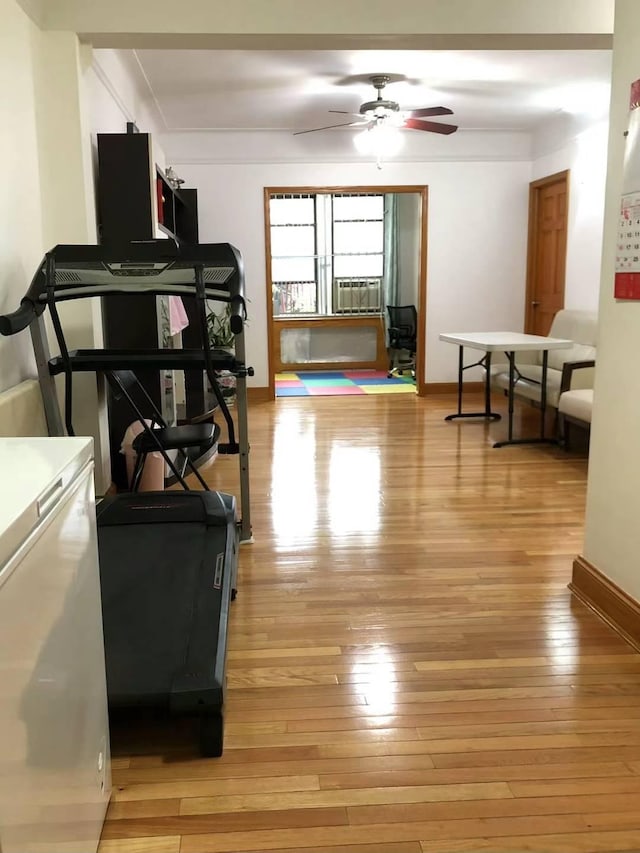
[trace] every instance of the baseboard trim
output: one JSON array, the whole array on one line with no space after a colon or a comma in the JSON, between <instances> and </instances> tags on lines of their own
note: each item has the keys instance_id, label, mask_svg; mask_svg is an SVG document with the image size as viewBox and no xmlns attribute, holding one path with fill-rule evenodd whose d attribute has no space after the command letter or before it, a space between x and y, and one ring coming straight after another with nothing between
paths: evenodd
<instances>
[{"instance_id":1,"label":"baseboard trim","mask_svg":"<svg viewBox=\"0 0 640 853\"><path fill-rule=\"evenodd\" d=\"M247 387L247 397L248 403L258 403L271 401L273 397L271 390L268 386L263 386L259 387Z\"/></svg>"},{"instance_id":2,"label":"baseboard trim","mask_svg":"<svg viewBox=\"0 0 640 853\"><path fill-rule=\"evenodd\" d=\"M572 578L569 588L576 597L591 609L616 631L619 635L638 651L640 651L640 603L631 597L582 556L580 555L574 560Z\"/></svg>"},{"instance_id":3,"label":"baseboard trim","mask_svg":"<svg viewBox=\"0 0 640 853\"><path fill-rule=\"evenodd\" d=\"M458 389L458 382L428 382L423 385L425 395L432 395L457 393ZM476 382L465 382L463 385L463 393L484 392L485 388L485 383L481 381Z\"/></svg>"}]
</instances>

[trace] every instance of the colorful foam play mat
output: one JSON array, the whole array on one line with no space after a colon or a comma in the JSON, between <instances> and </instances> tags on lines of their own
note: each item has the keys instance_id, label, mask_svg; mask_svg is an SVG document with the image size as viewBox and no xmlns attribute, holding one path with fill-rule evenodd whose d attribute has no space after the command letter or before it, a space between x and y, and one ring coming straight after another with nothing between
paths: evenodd
<instances>
[{"instance_id":1,"label":"colorful foam play mat","mask_svg":"<svg viewBox=\"0 0 640 853\"><path fill-rule=\"evenodd\" d=\"M325 372L313 371L278 373L275 377L275 385L276 397L319 396L333 396L398 393L415 393L415 383L409 372L388 379L386 372L371 370L348 370Z\"/></svg>"}]
</instances>

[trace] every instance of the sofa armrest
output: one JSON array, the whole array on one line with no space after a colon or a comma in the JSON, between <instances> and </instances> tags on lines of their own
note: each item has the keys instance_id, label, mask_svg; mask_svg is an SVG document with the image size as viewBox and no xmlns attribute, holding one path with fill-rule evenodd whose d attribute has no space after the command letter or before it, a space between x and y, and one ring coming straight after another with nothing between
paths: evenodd
<instances>
[{"instance_id":1,"label":"sofa armrest","mask_svg":"<svg viewBox=\"0 0 640 853\"><path fill-rule=\"evenodd\" d=\"M573 381L573 375L575 371L589 369L593 370L595 367L595 360L586 360L588 361L565 362L563 366L561 379L560 394L571 389ZM581 385L585 388L593 387L593 381L591 384Z\"/></svg>"}]
</instances>

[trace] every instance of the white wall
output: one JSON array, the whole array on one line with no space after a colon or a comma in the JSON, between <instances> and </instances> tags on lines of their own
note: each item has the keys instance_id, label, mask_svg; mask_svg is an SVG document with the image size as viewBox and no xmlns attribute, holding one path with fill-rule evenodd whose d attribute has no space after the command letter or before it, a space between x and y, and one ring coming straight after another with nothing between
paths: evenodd
<instances>
[{"instance_id":1,"label":"white wall","mask_svg":"<svg viewBox=\"0 0 640 853\"><path fill-rule=\"evenodd\" d=\"M518 162L387 163L381 172L371 163L315 164L249 163L245 165L195 165L180 162L169 135L163 141L181 175L198 190L200 235L201 242L230 242L240 249L244 257L250 320L247 336L248 361L256 371L252 384L260 387L268 384L263 188L268 186L429 185L429 230L426 381L450 381L456 377L456 354L451 347L438 341L439 332L501 328L522 329L530 162Z\"/></svg>"},{"instance_id":2,"label":"white wall","mask_svg":"<svg viewBox=\"0 0 640 853\"><path fill-rule=\"evenodd\" d=\"M95 219L91 186L91 161L83 68L90 58L90 52L80 46L77 36L73 32L40 32L36 35L37 47L34 51L34 78L43 224L43 241L45 251L59 243L94 243L96 238ZM100 493L109 485L106 408L103 395L93 375L74 376L73 424L77 434L93 436L96 465L96 486ZM95 300L74 300L61 306L60 313L66 341L70 349L82 347L100 347L102 343L100 304ZM49 334L54 354L53 335Z\"/></svg>"},{"instance_id":3,"label":"white wall","mask_svg":"<svg viewBox=\"0 0 640 853\"><path fill-rule=\"evenodd\" d=\"M5 171L5 184L0 199L0 311L10 311L16 308L46 250L59 242L86 242L94 238L95 233L87 189L86 148L82 143L83 99L79 78L80 57L76 36L70 33L42 33L12 0L0 0L3 24L0 30L0 77L12 83L4 87L0 110L0 155ZM25 331L13 338L0 338L0 391L36 374L29 333ZM78 304L64 306L63 316L71 329L70 346L92 345L94 307ZM78 430L93 433L83 411L78 410Z\"/></svg>"},{"instance_id":4,"label":"white wall","mask_svg":"<svg viewBox=\"0 0 640 853\"><path fill-rule=\"evenodd\" d=\"M531 172L531 181L566 170L570 170L565 298L565 307L597 311L600 288L600 277L608 137L608 120L603 120L559 142L555 134L539 134L534 141L534 159Z\"/></svg>"},{"instance_id":5,"label":"white wall","mask_svg":"<svg viewBox=\"0 0 640 853\"><path fill-rule=\"evenodd\" d=\"M425 165L425 176L429 182L429 236L427 326L427 381L452 381L457 379L457 354L452 346L438 341L440 332L499 330L522 330L524 322L524 295L526 276L526 244L527 240L529 163L480 163ZM480 372L475 377L469 371L468 378L481 379Z\"/></svg>"},{"instance_id":6,"label":"white wall","mask_svg":"<svg viewBox=\"0 0 640 853\"><path fill-rule=\"evenodd\" d=\"M34 42L38 34L37 28L13 0L0 0L0 79L5 81L0 102L0 160L3 172L3 187L0 196L0 314L14 310L25 292L43 252L42 219L34 84L33 55ZM29 335L25 333L15 337L0 339L0 391L36 373Z\"/></svg>"},{"instance_id":7,"label":"white wall","mask_svg":"<svg viewBox=\"0 0 640 853\"><path fill-rule=\"evenodd\" d=\"M640 395L638 391L638 365L640 361L640 302L616 301L613 296L616 242L622 183L622 169L628 112L630 83L640 77L640 6L636 0L617 0L613 66L613 85L605 216L602 280L599 314L599 337L590 456L584 556L636 600L640 599L640 569L637 531L640 512L640 442Z\"/></svg>"},{"instance_id":8,"label":"white wall","mask_svg":"<svg viewBox=\"0 0 640 853\"><path fill-rule=\"evenodd\" d=\"M86 57L74 33L40 31L13 0L0 0L0 11L3 24L0 30L0 78L4 83L0 107L0 155L3 166L4 184L0 200L0 311L11 311L17 306L46 250L60 242L89 242L96 237L90 188L90 162L85 110L85 97L81 69ZM94 383L88 383L81 377L77 384L73 420L79 433L93 435L95 441L97 482L101 488L105 457L105 426L104 411ZM0 338L0 391L36 373L29 335L26 331L12 338ZM71 346L93 345L100 340L99 312L94 305L70 302L63 310Z\"/></svg>"}]
</instances>

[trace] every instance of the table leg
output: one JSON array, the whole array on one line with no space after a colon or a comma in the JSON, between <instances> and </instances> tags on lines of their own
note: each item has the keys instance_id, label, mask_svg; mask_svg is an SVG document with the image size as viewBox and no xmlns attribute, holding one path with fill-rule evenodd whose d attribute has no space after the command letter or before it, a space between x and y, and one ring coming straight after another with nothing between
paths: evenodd
<instances>
[{"instance_id":1,"label":"table leg","mask_svg":"<svg viewBox=\"0 0 640 853\"><path fill-rule=\"evenodd\" d=\"M548 350L544 350L543 354L541 388L541 398L540 407L541 411L540 430L540 437L541 441L545 441L545 421L546 409L547 385Z\"/></svg>"},{"instance_id":2,"label":"table leg","mask_svg":"<svg viewBox=\"0 0 640 853\"><path fill-rule=\"evenodd\" d=\"M459 345L458 370L457 407L457 413L446 416L445 420L449 421L460 418L483 418L491 420L501 420L501 415L491 411L490 377L491 357L491 353L487 351L481 361L465 366L464 363L464 347ZM485 410L482 412L473 412L465 413L462 411L463 377L464 372L467 368L481 366L485 369Z\"/></svg>"},{"instance_id":3,"label":"table leg","mask_svg":"<svg viewBox=\"0 0 640 853\"><path fill-rule=\"evenodd\" d=\"M558 444L556 438L545 438L545 425L547 390L547 384L548 350L543 350L542 373L541 379L540 402L540 430L539 437L513 439L512 429L513 404L515 381L515 353L507 353L510 365L509 376L509 420L508 439L504 441L494 443L493 448L499 448L507 445L524 444L538 444L542 443L553 444Z\"/></svg>"},{"instance_id":4,"label":"table leg","mask_svg":"<svg viewBox=\"0 0 640 853\"><path fill-rule=\"evenodd\" d=\"M463 355L464 353L464 349L461 345L459 348L458 369L458 378L457 401L457 413L459 417L462 413L462 401L463 383L464 361Z\"/></svg>"},{"instance_id":5,"label":"table leg","mask_svg":"<svg viewBox=\"0 0 640 853\"><path fill-rule=\"evenodd\" d=\"M484 366L485 372L485 416L489 418L492 415L491 410L491 363L492 355L491 351L487 351L485 355L485 362Z\"/></svg>"},{"instance_id":6,"label":"table leg","mask_svg":"<svg viewBox=\"0 0 640 853\"><path fill-rule=\"evenodd\" d=\"M513 422L514 400L515 370L515 356L514 352L507 353L509 361L509 378L508 401L508 440L513 441Z\"/></svg>"}]
</instances>

